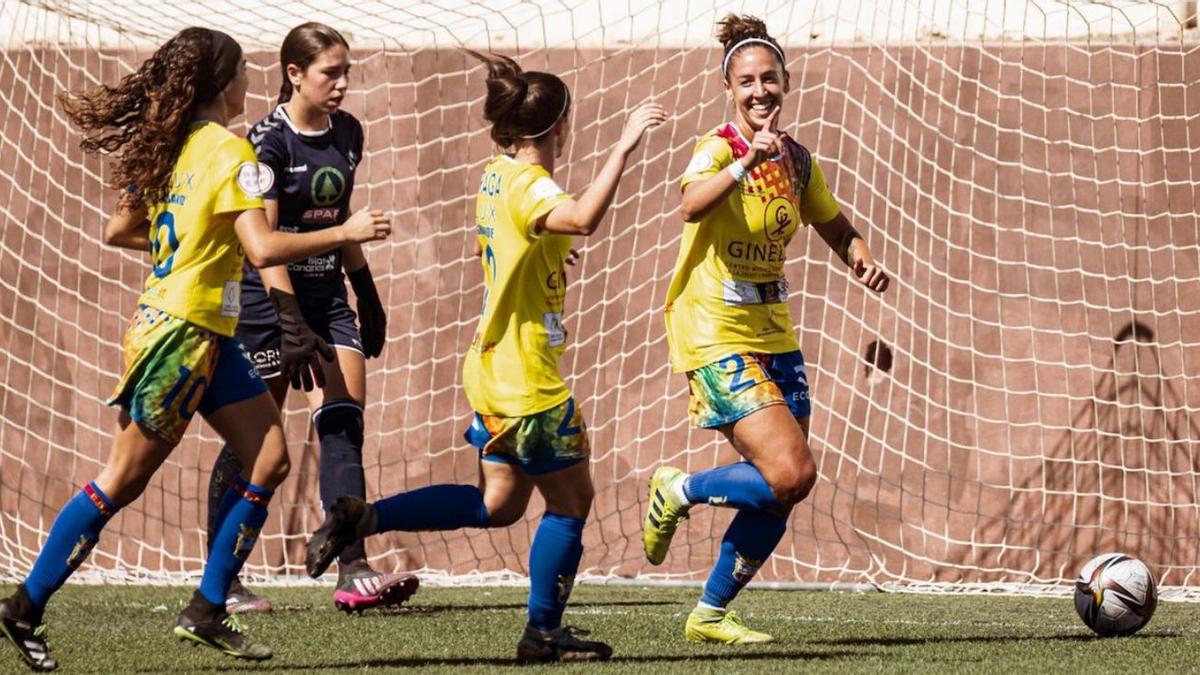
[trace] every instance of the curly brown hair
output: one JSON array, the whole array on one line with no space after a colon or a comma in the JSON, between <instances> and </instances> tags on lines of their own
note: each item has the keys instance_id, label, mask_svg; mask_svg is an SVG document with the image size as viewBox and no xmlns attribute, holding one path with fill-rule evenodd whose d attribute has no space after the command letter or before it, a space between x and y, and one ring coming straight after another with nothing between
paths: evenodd
<instances>
[{"instance_id":1,"label":"curly brown hair","mask_svg":"<svg viewBox=\"0 0 1200 675\"><path fill-rule=\"evenodd\" d=\"M85 152L107 154L121 151L113 162L113 174L108 186L132 193L142 204L151 205L165 198L174 164L189 133L196 108L219 93L213 53L218 34L206 28L191 27L183 30L166 42L135 72L122 78L116 87L101 85L85 92L63 92L59 98L64 111L72 122L87 133L80 144ZM238 46L237 60L242 57Z\"/></svg>"},{"instance_id":2,"label":"curly brown hair","mask_svg":"<svg viewBox=\"0 0 1200 675\"><path fill-rule=\"evenodd\" d=\"M565 83L556 75L535 71L524 71L512 58L494 54L483 54L464 48L463 52L484 63L489 68L486 81L487 93L484 108L484 118L492 124L491 137L496 144L503 148L511 147L517 140L539 138L550 132L558 121L569 113L570 93Z\"/></svg>"},{"instance_id":3,"label":"curly brown hair","mask_svg":"<svg viewBox=\"0 0 1200 675\"><path fill-rule=\"evenodd\" d=\"M785 79L787 77L786 60L783 56L783 50L779 43L769 34L765 22L760 18L750 15L737 15L730 13L718 21L716 36L723 46L723 59L729 56L731 51L739 43L747 39L755 39L764 41L775 47ZM738 51L754 44L752 43L738 48ZM722 74L727 77L727 73Z\"/></svg>"}]
</instances>

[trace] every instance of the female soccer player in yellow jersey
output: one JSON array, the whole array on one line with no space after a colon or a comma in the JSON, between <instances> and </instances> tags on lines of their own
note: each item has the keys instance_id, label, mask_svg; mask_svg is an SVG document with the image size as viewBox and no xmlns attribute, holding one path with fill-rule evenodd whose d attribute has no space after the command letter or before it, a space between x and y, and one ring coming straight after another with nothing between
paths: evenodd
<instances>
[{"instance_id":1,"label":"female soccer player in yellow jersey","mask_svg":"<svg viewBox=\"0 0 1200 675\"><path fill-rule=\"evenodd\" d=\"M274 488L287 476L289 465L279 414L264 384L233 337L239 309L238 291L244 256L257 266L287 263L343 244L384 238L391 232L387 218L377 212L319 232L288 234L269 228L260 191L260 175L252 146L226 129L227 124L242 113L247 85L242 49L229 35L204 28L187 28L166 42L134 73L112 86L63 97L67 116L92 135L81 143L86 152L121 150L114 164L112 184L125 190L105 231L105 243L150 251L153 266L124 339L125 370L109 402L121 406L111 452L103 472L63 506L27 579L12 596L0 602L0 630L33 670L53 670L58 664L48 655L42 622L45 603L87 556L113 513L134 501L180 439L198 411L250 467L239 486L221 506L220 524L197 592L179 616L174 631L180 639L209 646L237 658L268 659L272 651L247 637L240 623L225 612L225 593L256 542Z\"/></svg>"},{"instance_id":2,"label":"female soccer player in yellow jersey","mask_svg":"<svg viewBox=\"0 0 1200 675\"><path fill-rule=\"evenodd\" d=\"M665 318L673 370L686 373L691 394L689 414L693 426L721 430L745 461L689 475L664 465L653 474L643 528L645 554L653 565L665 559L671 538L692 505L706 503L739 509L722 540L721 550L698 605L686 620L685 637L698 642L743 643L771 641L770 635L749 629L727 606L769 556L782 537L792 506L806 497L818 476L807 441L810 411L807 378L788 306L788 288L783 268L787 246L801 222L810 224L864 285L878 294L888 287L889 277L874 261L865 242L841 212L825 182L822 171L808 151L775 126L790 82L782 49L756 17L729 15L719 22L718 37L724 47L722 76L734 109L734 118L701 137L682 179L682 213L687 225L667 299Z\"/></svg>"},{"instance_id":3,"label":"female soccer player in yellow jersey","mask_svg":"<svg viewBox=\"0 0 1200 675\"><path fill-rule=\"evenodd\" d=\"M485 167L477 196L475 234L484 269L485 295L482 319L464 363L464 389L475 413L465 435L480 451L480 485L436 485L404 493L370 504L343 496L310 541L306 563L310 574L318 577L347 543L365 535L396 530L410 531L509 526L523 516L534 487L545 497L546 511L532 543L529 566L531 581L527 626L516 647L519 661L602 660L611 656L611 647L601 642L579 640L572 628L562 626L562 616L582 554L582 531L594 497L588 462L590 451L583 417L557 369L567 339L563 318L565 287L564 263L570 254L571 235L593 235L611 202L627 160L646 131L666 119L662 107L648 102L638 106L628 117L623 133L591 185L576 202L551 178L570 134L571 93L559 77L545 72L523 72L511 58L469 52L488 66L485 118L492 124L491 137L506 152L496 155Z\"/></svg>"}]
</instances>

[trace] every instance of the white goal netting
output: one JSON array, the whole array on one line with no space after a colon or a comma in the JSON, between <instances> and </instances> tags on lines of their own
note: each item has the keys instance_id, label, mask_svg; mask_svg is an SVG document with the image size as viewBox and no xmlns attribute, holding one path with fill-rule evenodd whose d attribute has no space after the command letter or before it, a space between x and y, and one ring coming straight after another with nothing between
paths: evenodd
<instances>
[{"instance_id":1,"label":"white goal netting","mask_svg":"<svg viewBox=\"0 0 1200 675\"><path fill-rule=\"evenodd\" d=\"M248 120L265 115L279 86L278 44L291 25L324 20L348 35L355 65L347 108L364 122L367 152L359 171L354 206L392 209L398 233L368 252L392 324L383 359L370 361L365 462L371 496L448 481L475 482L476 454L459 436L470 411L459 385L461 360L475 327L483 280L468 243L478 173L493 150L482 117L482 70L456 51L462 44L518 55L524 67L558 72L574 90L574 135L557 179L575 194L585 187L634 103L652 94L674 114L641 149L599 234L584 243L568 297L570 347L562 364L591 428L597 494L582 567L598 578L685 581L703 580L731 513L697 508L660 569L644 563L639 536L648 475L663 461L695 472L735 458L716 434L687 429L685 380L669 372L661 310L680 238L678 180L697 136L729 116L712 24L727 11L757 13L786 47L792 84L781 125L817 155L836 196L896 281L881 299L856 286L814 232L802 231L790 246L793 314L809 366L815 406L811 432L821 479L760 578L773 582L873 584L908 589L1054 591L1094 554L1116 549L1144 559L1162 582L1186 597L1200 587L1200 232L1196 212L1200 162L1200 54L1193 3L913 0L714 2L684 1L435 2L309 0L272 7L222 1L0 0L0 578L19 578L29 569L59 507L103 466L115 413L101 404L120 375L120 338L148 268L145 256L103 247L100 230L114 203L104 162L84 155L54 96L130 73L165 37L190 24L212 25L237 36L252 59ZM86 567L87 573L128 581L169 581L196 575L202 567L208 476L218 444L212 431L198 422L141 498L112 521ZM390 535L372 540L368 551L383 568L423 569L448 580L519 578L541 508L535 501L526 520L509 529ZM247 568L253 574L300 575L304 536L319 523L315 447L302 397L292 394L286 418L295 472L276 497L268 526Z\"/></svg>"}]
</instances>

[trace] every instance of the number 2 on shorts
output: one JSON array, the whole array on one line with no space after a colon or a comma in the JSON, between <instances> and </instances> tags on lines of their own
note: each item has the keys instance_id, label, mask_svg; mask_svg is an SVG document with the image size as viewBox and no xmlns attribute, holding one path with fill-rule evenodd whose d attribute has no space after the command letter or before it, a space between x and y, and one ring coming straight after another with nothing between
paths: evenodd
<instances>
[{"instance_id":1,"label":"number 2 on shorts","mask_svg":"<svg viewBox=\"0 0 1200 675\"><path fill-rule=\"evenodd\" d=\"M575 415L575 407L574 398L568 400L565 414L557 430L557 434L562 437L575 435L581 433L581 427L577 426L569 426Z\"/></svg>"},{"instance_id":2,"label":"number 2 on shorts","mask_svg":"<svg viewBox=\"0 0 1200 675\"><path fill-rule=\"evenodd\" d=\"M734 394L738 393L757 384L757 381L751 377L748 379L742 379L745 375L746 362L741 354L733 354L721 360L718 364L721 368L727 370L727 364L732 364L734 367L729 387L729 391Z\"/></svg>"}]
</instances>

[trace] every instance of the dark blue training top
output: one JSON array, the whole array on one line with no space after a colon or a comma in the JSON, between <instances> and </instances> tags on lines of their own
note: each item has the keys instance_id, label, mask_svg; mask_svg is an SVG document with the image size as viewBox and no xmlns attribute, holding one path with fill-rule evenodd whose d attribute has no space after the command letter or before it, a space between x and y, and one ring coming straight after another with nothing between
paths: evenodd
<instances>
[{"instance_id":1,"label":"dark blue training top","mask_svg":"<svg viewBox=\"0 0 1200 675\"><path fill-rule=\"evenodd\" d=\"M330 127L320 132L297 130L282 104L252 128L248 136L256 151L262 170L263 198L278 200L277 230L285 232L310 232L341 224L348 218L355 170L362 157L363 133L361 123L350 114L339 110L330 115ZM346 296L340 249L334 250L288 265L291 281L300 301ZM274 312L267 298L257 269L247 263L242 284L242 321L273 320ZM269 316L260 316L264 309L270 311Z\"/></svg>"}]
</instances>

